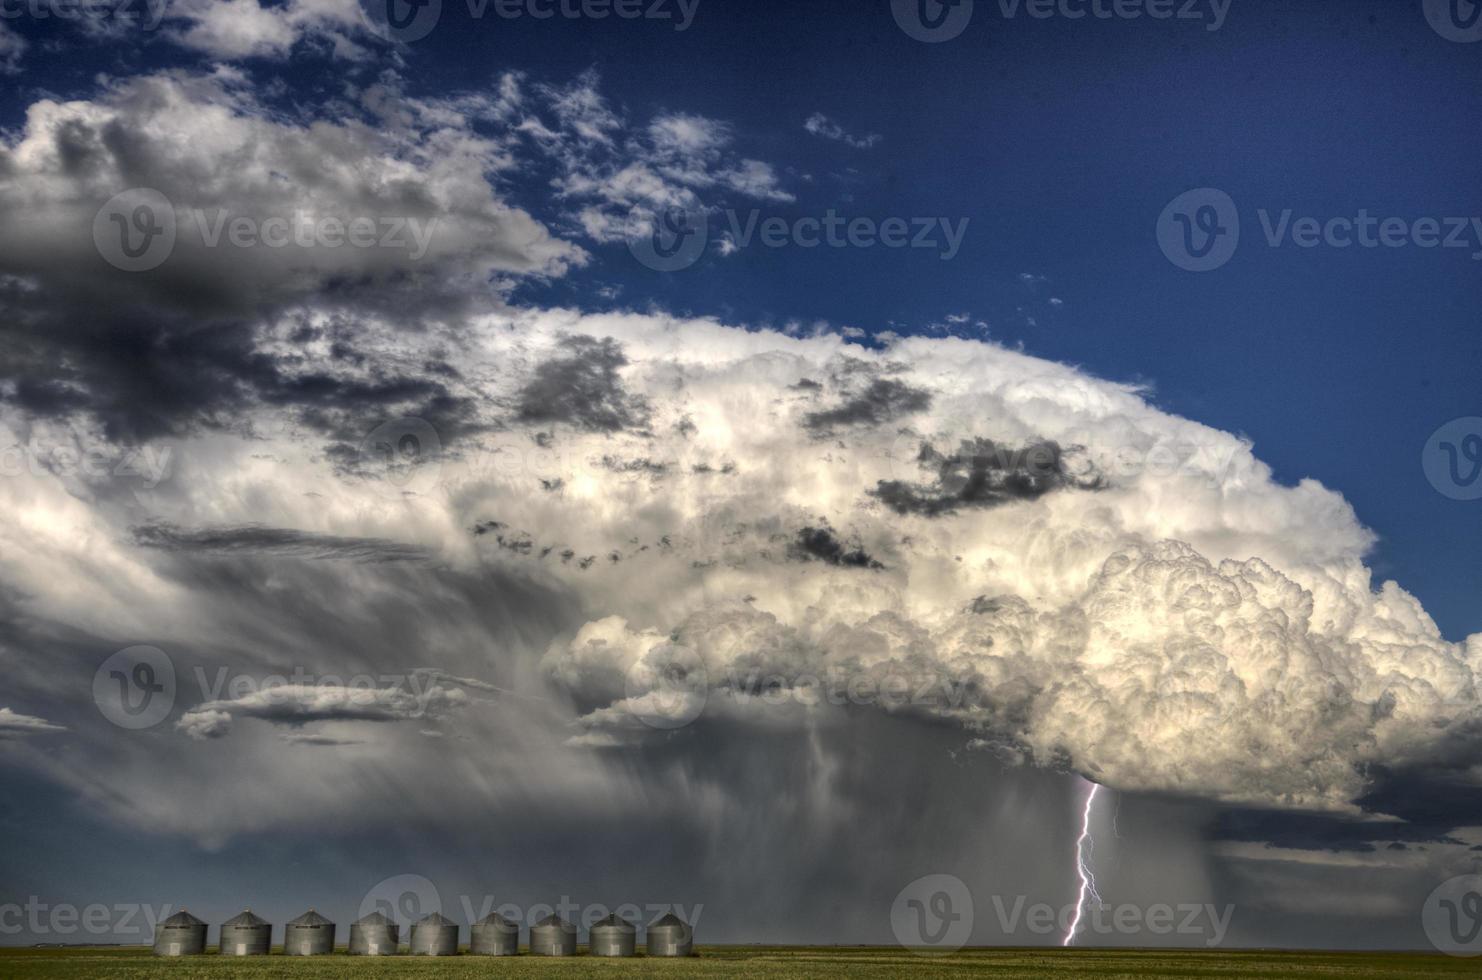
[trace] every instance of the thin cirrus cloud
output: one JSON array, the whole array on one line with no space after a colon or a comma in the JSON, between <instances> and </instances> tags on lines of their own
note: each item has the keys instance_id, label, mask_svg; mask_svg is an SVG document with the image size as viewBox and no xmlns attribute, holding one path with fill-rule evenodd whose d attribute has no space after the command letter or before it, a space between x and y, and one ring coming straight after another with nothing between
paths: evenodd
<instances>
[{"instance_id":1,"label":"thin cirrus cloud","mask_svg":"<svg viewBox=\"0 0 1482 980\"><path fill-rule=\"evenodd\" d=\"M803 128L809 133L820 138L843 143L857 149L868 149L878 144L882 139L881 135L872 133L861 136L852 134L845 130L842 125L822 113L814 113L805 120Z\"/></svg>"}]
</instances>

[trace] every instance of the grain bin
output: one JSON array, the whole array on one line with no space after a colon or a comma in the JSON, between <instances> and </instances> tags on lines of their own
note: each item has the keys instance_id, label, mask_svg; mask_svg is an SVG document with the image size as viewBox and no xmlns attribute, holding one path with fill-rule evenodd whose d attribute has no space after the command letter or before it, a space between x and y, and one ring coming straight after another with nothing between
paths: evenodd
<instances>
[{"instance_id":1,"label":"grain bin","mask_svg":"<svg viewBox=\"0 0 1482 980\"><path fill-rule=\"evenodd\" d=\"M682 957L693 955L693 935L691 927L673 913L668 913L648 925L646 940L647 956Z\"/></svg>"},{"instance_id":2,"label":"grain bin","mask_svg":"<svg viewBox=\"0 0 1482 980\"><path fill-rule=\"evenodd\" d=\"M350 955L384 956L397 954L399 946L399 926L381 912L372 912L351 925L348 950Z\"/></svg>"},{"instance_id":3,"label":"grain bin","mask_svg":"<svg viewBox=\"0 0 1482 980\"><path fill-rule=\"evenodd\" d=\"M220 931L219 950L222 955L242 956L255 955L266 955L270 952L272 927L268 922L255 915L249 909L222 924Z\"/></svg>"},{"instance_id":4,"label":"grain bin","mask_svg":"<svg viewBox=\"0 0 1482 980\"><path fill-rule=\"evenodd\" d=\"M182 909L182 910L158 923L155 930L154 954L158 956L176 956L199 955L205 952L207 937L207 924Z\"/></svg>"},{"instance_id":5,"label":"grain bin","mask_svg":"<svg viewBox=\"0 0 1482 980\"><path fill-rule=\"evenodd\" d=\"M492 913L471 926L469 953L475 955L498 956L512 956L518 954L519 936L520 930L518 924L497 913Z\"/></svg>"},{"instance_id":6,"label":"grain bin","mask_svg":"<svg viewBox=\"0 0 1482 980\"><path fill-rule=\"evenodd\" d=\"M435 956L449 956L458 954L458 939L459 927L449 919L435 911L412 925L410 941L410 953L414 955Z\"/></svg>"},{"instance_id":7,"label":"grain bin","mask_svg":"<svg viewBox=\"0 0 1482 980\"><path fill-rule=\"evenodd\" d=\"M532 955L555 956L571 956L576 954L576 928L556 915L552 914L540 920L530 929L530 951Z\"/></svg>"},{"instance_id":8,"label":"grain bin","mask_svg":"<svg viewBox=\"0 0 1482 980\"><path fill-rule=\"evenodd\" d=\"M311 908L303 915L289 922L285 927L284 944L284 955L310 956L315 955L325 955L333 953L336 928L334 924Z\"/></svg>"},{"instance_id":9,"label":"grain bin","mask_svg":"<svg viewBox=\"0 0 1482 980\"><path fill-rule=\"evenodd\" d=\"M589 950L593 956L628 957L635 955L636 939L636 926L614 913L594 924L590 929Z\"/></svg>"}]
</instances>

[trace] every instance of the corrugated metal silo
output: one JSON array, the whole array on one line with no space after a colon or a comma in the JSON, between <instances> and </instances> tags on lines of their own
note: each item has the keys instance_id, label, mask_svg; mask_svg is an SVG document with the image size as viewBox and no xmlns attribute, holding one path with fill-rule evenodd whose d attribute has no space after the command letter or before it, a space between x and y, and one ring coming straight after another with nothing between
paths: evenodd
<instances>
[{"instance_id":1,"label":"corrugated metal silo","mask_svg":"<svg viewBox=\"0 0 1482 980\"><path fill-rule=\"evenodd\" d=\"M571 956L576 954L576 940L577 936L575 927L556 915L552 914L540 920L530 929L530 951L532 955L555 956Z\"/></svg>"},{"instance_id":2,"label":"corrugated metal silo","mask_svg":"<svg viewBox=\"0 0 1482 980\"><path fill-rule=\"evenodd\" d=\"M284 946L284 955L310 956L315 955L327 955L333 952L336 928L334 924L311 908L303 915L289 922L285 927Z\"/></svg>"},{"instance_id":3,"label":"corrugated metal silo","mask_svg":"<svg viewBox=\"0 0 1482 980\"><path fill-rule=\"evenodd\" d=\"M351 925L348 951L350 955L384 956L397 954L399 947L399 927L395 922L381 912L372 912Z\"/></svg>"},{"instance_id":4,"label":"corrugated metal silo","mask_svg":"<svg viewBox=\"0 0 1482 980\"><path fill-rule=\"evenodd\" d=\"M410 941L410 951L411 955L442 956L456 955L458 951L458 937L459 927L449 919L435 911L412 925Z\"/></svg>"},{"instance_id":5,"label":"corrugated metal silo","mask_svg":"<svg viewBox=\"0 0 1482 980\"><path fill-rule=\"evenodd\" d=\"M497 913L492 913L471 926L469 952L474 955L499 956L517 956L519 940L519 925Z\"/></svg>"},{"instance_id":6,"label":"corrugated metal silo","mask_svg":"<svg viewBox=\"0 0 1482 980\"><path fill-rule=\"evenodd\" d=\"M637 927L614 913L593 925L590 930L590 953L595 956L626 957L635 956Z\"/></svg>"},{"instance_id":7,"label":"corrugated metal silo","mask_svg":"<svg viewBox=\"0 0 1482 980\"><path fill-rule=\"evenodd\" d=\"M271 944L272 926L266 921L255 915L248 909L221 925L219 948L222 955L244 956L251 955L266 955L270 952Z\"/></svg>"},{"instance_id":8,"label":"corrugated metal silo","mask_svg":"<svg viewBox=\"0 0 1482 980\"><path fill-rule=\"evenodd\" d=\"M667 913L648 926L646 940L647 956L682 957L693 955L693 933L691 927L673 913Z\"/></svg>"},{"instance_id":9,"label":"corrugated metal silo","mask_svg":"<svg viewBox=\"0 0 1482 980\"><path fill-rule=\"evenodd\" d=\"M176 956L199 955L205 952L207 937L207 924L183 909L158 923L155 930L154 954L158 956Z\"/></svg>"}]
</instances>

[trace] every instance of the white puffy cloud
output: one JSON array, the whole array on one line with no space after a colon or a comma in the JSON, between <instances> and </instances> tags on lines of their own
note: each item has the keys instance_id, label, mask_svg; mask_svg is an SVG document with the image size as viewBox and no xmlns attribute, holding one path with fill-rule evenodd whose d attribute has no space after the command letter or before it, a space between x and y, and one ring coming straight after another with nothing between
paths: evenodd
<instances>
[{"instance_id":1,"label":"white puffy cloud","mask_svg":"<svg viewBox=\"0 0 1482 980\"><path fill-rule=\"evenodd\" d=\"M358 42L374 38L367 21L360 15L356 0L290 0L284 5L264 6L260 0L174 0L168 10L169 37L180 45L216 59L228 61L249 58L286 58L295 44L305 40L324 42L336 56L357 59L368 53Z\"/></svg>"},{"instance_id":2,"label":"white puffy cloud","mask_svg":"<svg viewBox=\"0 0 1482 980\"><path fill-rule=\"evenodd\" d=\"M252 304L310 298L347 279L363 290L372 286L471 291L500 275L558 275L586 258L581 249L557 238L530 215L503 202L490 185L490 175L513 165L500 141L475 134L471 118L450 105L392 97L374 102L388 87L376 85L363 94L373 115L291 121L260 104L243 77L228 69L210 75L162 74L116 82L90 100L36 102L27 109L25 127L0 153L6 167L0 186L5 231L0 234L0 260L9 271L45 278L65 270L69 282L105 280L120 291L90 232L99 209L116 194L140 186L161 192L172 207L177 241L161 267L129 284L178 296L183 289L200 303L219 293ZM365 246L352 241L349 230L357 222L372 229Z\"/></svg>"},{"instance_id":3,"label":"white puffy cloud","mask_svg":"<svg viewBox=\"0 0 1482 980\"><path fill-rule=\"evenodd\" d=\"M673 717L685 732L816 725L860 708L960 728L961 743L1012 760L1075 770L1120 789L1172 792L1232 803L1342 811L1363 795L1371 766L1428 765L1446 756L1477 716L1478 638L1451 644L1399 584L1374 582L1362 561L1374 539L1340 495L1310 480L1283 487L1242 439L1157 410L1136 389L986 343L906 337L879 351L830 335L795 337L692 319L527 310L474 317L455 331L409 335L371 317L358 324L360 342L383 363L416 365L453 343L459 370L450 393L478 404L478 424L446 435L444 451L389 471L375 458L326 451L325 437L260 404L250 440L226 433L183 440L169 480L121 496L87 474L30 473L0 484L12 520L3 533L3 581L46 618L247 659L261 676L286 659L328 672L353 648L350 666L373 675L406 663L395 617L408 617L436 675L499 702L458 712L457 731L475 741L523 732L524 762L559 757L572 774L587 772L571 753L674 737ZM317 717L318 693L284 711L217 696L185 701L187 734L220 734L235 717L294 724ZM344 610L331 629L275 599L288 581ZM300 369L348 384L363 368L309 343ZM481 620L479 582L531 591L525 602L501 603L497 629ZM370 406L344 424L368 433L388 421ZM817 694L833 680L856 687L845 706ZM239 628L265 649L222 648ZM704 670L665 671L674 659Z\"/></svg>"}]
</instances>

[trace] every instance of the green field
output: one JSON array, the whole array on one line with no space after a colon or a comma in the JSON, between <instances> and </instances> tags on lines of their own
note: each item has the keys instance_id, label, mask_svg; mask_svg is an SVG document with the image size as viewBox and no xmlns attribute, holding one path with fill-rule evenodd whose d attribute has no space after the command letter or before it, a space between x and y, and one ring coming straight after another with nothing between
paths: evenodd
<instances>
[{"instance_id":1,"label":"green field","mask_svg":"<svg viewBox=\"0 0 1482 980\"><path fill-rule=\"evenodd\" d=\"M0 948L0 977L78 980L157 977L242 978L468 978L489 976L792 978L839 977L888 978L915 973L934 976L980 976L1012 980L1042 978L1142 978L1320 978L1418 980L1434 977L1478 977L1478 962L1435 955L1392 953L1365 953L1046 949L971 949L947 956L919 956L898 948L705 946L698 957L681 960L647 959L608 960L583 955L572 959L459 957L453 958L353 958L343 955L314 958L263 957L239 959L208 956L182 959L157 959L145 948L93 948L59 949Z\"/></svg>"}]
</instances>

